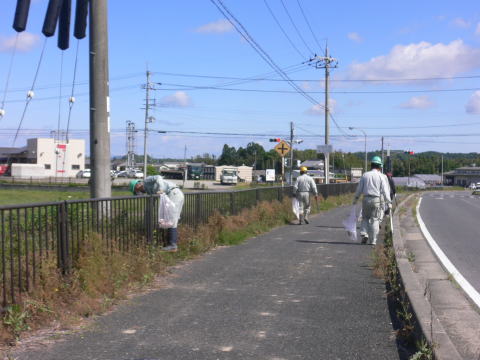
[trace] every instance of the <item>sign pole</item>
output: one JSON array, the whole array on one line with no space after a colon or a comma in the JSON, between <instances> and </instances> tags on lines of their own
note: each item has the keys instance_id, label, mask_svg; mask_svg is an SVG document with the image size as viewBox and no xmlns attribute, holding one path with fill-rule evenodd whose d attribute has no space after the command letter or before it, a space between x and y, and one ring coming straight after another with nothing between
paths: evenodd
<instances>
[{"instance_id":1,"label":"sign pole","mask_svg":"<svg viewBox=\"0 0 480 360\"><path fill-rule=\"evenodd\" d=\"M284 187L284 174L285 162L285 158L286 157L282 156L282 169L281 182L281 186Z\"/></svg>"}]
</instances>

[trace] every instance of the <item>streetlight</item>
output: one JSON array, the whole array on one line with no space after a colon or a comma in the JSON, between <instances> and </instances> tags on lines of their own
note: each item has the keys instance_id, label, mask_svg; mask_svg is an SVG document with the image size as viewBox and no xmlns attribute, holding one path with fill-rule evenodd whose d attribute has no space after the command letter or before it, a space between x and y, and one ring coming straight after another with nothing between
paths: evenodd
<instances>
[{"instance_id":1,"label":"streetlight","mask_svg":"<svg viewBox=\"0 0 480 360\"><path fill-rule=\"evenodd\" d=\"M364 172L367 172L367 135L364 130L356 127L348 127L349 130L357 130L361 131L364 135L364 154L365 152L364 158L365 156L364 163Z\"/></svg>"}]
</instances>

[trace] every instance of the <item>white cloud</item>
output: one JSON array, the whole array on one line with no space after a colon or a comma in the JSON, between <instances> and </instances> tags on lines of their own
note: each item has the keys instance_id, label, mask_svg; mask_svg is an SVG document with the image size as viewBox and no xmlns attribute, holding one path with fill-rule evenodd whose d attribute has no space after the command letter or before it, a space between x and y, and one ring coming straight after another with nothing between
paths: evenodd
<instances>
[{"instance_id":1,"label":"white cloud","mask_svg":"<svg viewBox=\"0 0 480 360\"><path fill-rule=\"evenodd\" d=\"M41 38L38 35L26 32L23 32L18 35L17 46L16 44L17 51L27 52L34 48ZM15 46L15 40L17 35L13 35L8 37L0 36L0 52L7 52L13 50Z\"/></svg>"},{"instance_id":2,"label":"white cloud","mask_svg":"<svg viewBox=\"0 0 480 360\"><path fill-rule=\"evenodd\" d=\"M188 94L182 91L177 91L172 95L164 97L160 100L161 105L168 107L179 107L183 108L192 106L192 102L190 96L189 98Z\"/></svg>"},{"instance_id":3,"label":"white cloud","mask_svg":"<svg viewBox=\"0 0 480 360\"><path fill-rule=\"evenodd\" d=\"M471 96L465 107L466 112L469 114L479 115L480 113L480 91L475 91Z\"/></svg>"},{"instance_id":4,"label":"white cloud","mask_svg":"<svg viewBox=\"0 0 480 360\"><path fill-rule=\"evenodd\" d=\"M316 104L309 108L306 112L309 115L315 115L313 116L324 114L325 112L324 108L324 104ZM335 109L337 104L337 101L334 99L330 99L329 102L329 110L331 113L335 113Z\"/></svg>"},{"instance_id":5,"label":"white cloud","mask_svg":"<svg viewBox=\"0 0 480 360\"><path fill-rule=\"evenodd\" d=\"M205 25L199 27L194 31L201 33L223 33L230 32L234 29L232 25L229 21L225 19L222 19L217 21L209 23Z\"/></svg>"},{"instance_id":6,"label":"white cloud","mask_svg":"<svg viewBox=\"0 0 480 360\"><path fill-rule=\"evenodd\" d=\"M465 29L470 27L471 25L472 24L468 21L462 18L456 18L451 21L451 24L456 27Z\"/></svg>"},{"instance_id":7,"label":"white cloud","mask_svg":"<svg viewBox=\"0 0 480 360\"><path fill-rule=\"evenodd\" d=\"M357 33L356 32L352 32L347 34L348 39L352 40L354 42L359 43L363 42L363 38Z\"/></svg>"},{"instance_id":8,"label":"white cloud","mask_svg":"<svg viewBox=\"0 0 480 360\"><path fill-rule=\"evenodd\" d=\"M478 23L476 27L475 35L480 36L480 23Z\"/></svg>"},{"instance_id":9,"label":"white cloud","mask_svg":"<svg viewBox=\"0 0 480 360\"><path fill-rule=\"evenodd\" d=\"M401 108L408 109L424 109L431 108L434 104L434 102L427 96L416 96L418 97L413 97L406 102L400 105Z\"/></svg>"},{"instance_id":10,"label":"white cloud","mask_svg":"<svg viewBox=\"0 0 480 360\"><path fill-rule=\"evenodd\" d=\"M480 49L471 47L467 45L461 40L455 40L448 44L439 43L433 44L427 42L423 42L406 45L397 45L393 47L390 53L373 58L367 62L363 63L356 63L351 65L346 78L353 79L396 79L423 78L443 76L444 77L453 76L459 73L466 72L475 69L480 68Z\"/></svg>"}]
</instances>

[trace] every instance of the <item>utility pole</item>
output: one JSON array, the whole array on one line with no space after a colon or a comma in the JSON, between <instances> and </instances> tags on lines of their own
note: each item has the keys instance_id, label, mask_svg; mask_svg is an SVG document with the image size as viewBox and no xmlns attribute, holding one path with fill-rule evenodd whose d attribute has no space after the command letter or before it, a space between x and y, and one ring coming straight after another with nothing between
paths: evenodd
<instances>
[{"instance_id":1,"label":"utility pole","mask_svg":"<svg viewBox=\"0 0 480 360\"><path fill-rule=\"evenodd\" d=\"M185 188L185 184L187 176L187 169L186 156L187 150L187 146L185 143L184 152L184 166L183 183L183 188Z\"/></svg>"},{"instance_id":2,"label":"utility pole","mask_svg":"<svg viewBox=\"0 0 480 360\"><path fill-rule=\"evenodd\" d=\"M110 160L110 113L108 53L107 3L107 0L90 1L90 13L89 30L90 34L89 45L89 66L90 110L90 159L92 172L90 189L91 197L94 198L111 197Z\"/></svg>"},{"instance_id":3,"label":"utility pole","mask_svg":"<svg viewBox=\"0 0 480 360\"><path fill-rule=\"evenodd\" d=\"M294 137L294 123L292 122L290 122L290 147L291 145L290 154L290 172L289 181L290 185L293 185L293 159L294 161L293 153L294 147L293 149Z\"/></svg>"},{"instance_id":4,"label":"utility pole","mask_svg":"<svg viewBox=\"0 0 480 360\"><path fill-rule=\"evenodd\" d=\"M148 158L147 149L148 126L148 123L153 122L153 117L152 119L149 115L150 101L150 90L152 90L152 84L150 81L151 72L147 70L146 72L147 80L145 87L146 91L145 117L144 136L144 169L143 167L144 180L146 179L147 175L147 156Z\"/></svg>"},{"instance_id":5,"label":"utility pole","mask_svg":"<svg viewBox=\"0 0 480 360\"><path fill-rule=\"evenodd\" d=\"M382 164L384 164L384 138L382 135L381 140L381 154ZM384 165L382 168L382 173L384 173Z\"/></svg>"},{"instance_id":6,"label":"utility pole","mask_svg":"<svg viewBox=\"0 0 480 360\"><path fill-rule=\"evenodd\" d=\"M444 158L442 153L441 158L441 183L443 187L444 184L444 164L443 160Z\"/></svg>"},{"instance_id":7,"label":"utility pole","mask_svg":"<svg viewBox=\"0 0 480 360\"><path fill-rule=\"evenodd\" d=\"M135 135L136 131L135 128L135 124L131 121L127 121L127 128L126 132L127 142L126 146L127 154L127 159L126 170L129 171L133 170L135 166Z\"/></svg>"},{"instance_id":8,"label":"utility pole","mask_svg":"<svg viewBox=\"0 0 480 360\"><path fill-rule=\"evenodd\" d=\"M330 57L328 51L328 43L325 49L325 56L323 57L316 56L309 61L315 61L315 66L318 70L319 68L325 69L325 145L329 145L330 141L329 110L329 84L330 68L335 68L339 65L337 59ZM327 150L324 154L325 158L324 170L325 174L325 183L328 184L329 182L329 153Z\"/></svg>"}]
</instances>

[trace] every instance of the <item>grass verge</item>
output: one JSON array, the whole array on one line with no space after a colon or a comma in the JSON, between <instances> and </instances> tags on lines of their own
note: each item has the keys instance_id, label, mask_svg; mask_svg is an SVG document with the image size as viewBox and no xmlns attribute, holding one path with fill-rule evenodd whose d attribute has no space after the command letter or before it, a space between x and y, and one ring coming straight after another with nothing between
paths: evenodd
<instances>
[{"instance_id":1,"label":"grass verge","mask_svg":"<svg viewBox=\"0 0 480 360\"><path fill-rule=\"evenodd\" d=\"M120 244L107 247L98 234L89 234L83 242L79 257L75 260L73 269L68 275L60 274L54 261L55 256L50 257L51 261L43 264L34 290L22 296L18 304L7 307L4 312L0 326L0 343L13 345L27 332L57 324L56 328L68 328L86 318L103 313L130 294L140 291L170 267L183 260L195 257L218 245L233 245L241 243L247 239L292 221L291 200L287 198L282 202L263 202L234 216L223 216L218 213L211 216L208 223L197 228L179 227L179 251L175 253L165 253L160 251L158 247L139 244L126 252L120 251ZM312 214L352 202L352 195L343 195L321 200L312 207Z\"/></svg>"},{"instance_id":2,"label":"grass verge","mask_svg":"<svg viewBox=\"0 0 480 360\"><path fill-rule=\"evenodd\" d=\"M390 310L390 314L395 331L397 344L404 354L406 354L410 360L433 360L433 346L427 342L423 335L419 333L415 318L407 295L402 283L397 265L393 241L392 232L389 224L385 226L384 239L384 245L378 246L373 251L373 260L374 274L384 280L386 284L388 301ZM408 261L414 262L414 254L408 253Z\"/></svg>"}]
</instances>

